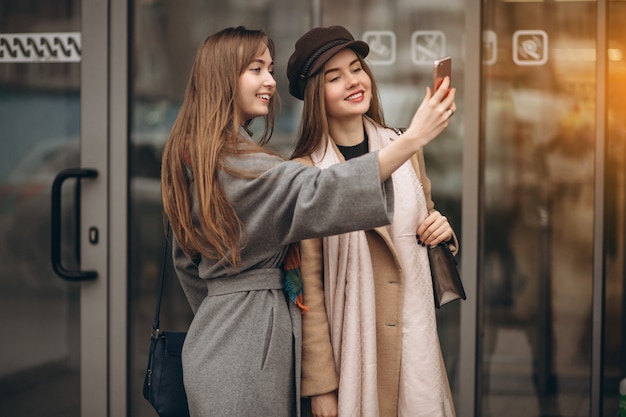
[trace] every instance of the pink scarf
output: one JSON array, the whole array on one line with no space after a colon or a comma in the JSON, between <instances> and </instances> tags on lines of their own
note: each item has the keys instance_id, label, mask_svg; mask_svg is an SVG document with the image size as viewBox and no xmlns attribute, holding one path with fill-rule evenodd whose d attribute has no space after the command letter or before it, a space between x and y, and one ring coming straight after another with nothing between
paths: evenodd
<instances>
[{"instance_id":1,"label":"pink scarf","mask_svg":"<svg viewBox=\"0 0 626 417\"><path fill-rule=\"evenodd\" d=\"M377 385L376 326L376 315L373 271L367 239L363 230L324 238L324 287L327 313L330 327L334 358L339 376L339 416L378 417L379 413ZM311 155L314 164L322 169L345 161L330 138L326 143L326 147L317 151ZM371 141L370 151L378 147L378 141Z\"/></svg>"}]
</instances>

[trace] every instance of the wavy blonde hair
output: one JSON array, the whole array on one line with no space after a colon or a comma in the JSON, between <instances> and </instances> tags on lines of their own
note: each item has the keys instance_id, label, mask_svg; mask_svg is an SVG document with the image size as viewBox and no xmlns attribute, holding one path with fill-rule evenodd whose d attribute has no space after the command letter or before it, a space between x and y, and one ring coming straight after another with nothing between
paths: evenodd
<instances>
[{"instance_id":1,"label":"wavy blonde hair","mask_svg":"<svg viewBox=\"0 0 626 417\"><path fill-rule=\"evenodd\" d=\"M234 267L239 266L244 227L218 181L218 171L223 170L239 175L247 175L224 166L223 156L255 152L274 153L263 148L273 133L276 93L271 99L268 113L264 118L264 130L258 144L248 143L242 146L237 134L240 126L251 122L240 119L240 105L237 101L240 76L250 63L268 49L273 60L275 53L274 43L262 30L250 30L240 26L224 29L208 37L199 48L191 72L182 104L163 151L161 177L161 189L164 212L180 247L189 257L200 255L227 263ZM194 222L192 192L196 197L198 216ZM190 167L193 180L185 173Z\"/></svg>"},{"instance_id":2,"label":"wavy blonde hair","mask_svg":"<svg viewBox=\"0 0 626 417\"><path fill-rule=\"evenodd\" d=\"M310 155L323 145L323 140L330 135L329 127L325 104L324 85L325 85L324 73L323 69L308 79L304 92L302 117L298 131L298 140L290 158L296 158ZM361 55L355 52L363 69L367 74L371 81L371 86L372 100L369 108L365 115L381 126L385 126L383 110L381 105L377 86L371 70Z\"/></svg>"}]
</instances>

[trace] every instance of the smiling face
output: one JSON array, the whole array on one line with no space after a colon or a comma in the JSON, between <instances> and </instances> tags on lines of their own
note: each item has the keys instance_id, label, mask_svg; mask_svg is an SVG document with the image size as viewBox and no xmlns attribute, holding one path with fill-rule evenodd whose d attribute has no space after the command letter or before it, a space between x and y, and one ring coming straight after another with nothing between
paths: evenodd
<instances>
[{"instance_id":1,"label":"smiling face","mask_svg":"<svg viewBox=\"0 0 626 417\"><path fill-rule=\"evenodd\" d=\"M242 120L249 120L261 116L267 115L269 111L269 103L276 90L276 82L273 76L273 63L270 52L266 47L263 54L255 58L244 70L239 79L238 101Z\"/></svg>"},{"instance_id":2,"label":"smiling face","mask_svg":"<svg viewBox=\"0 0 626 417\"><path fill-rule=\"evenodd\" d=\"M326 63L323 68L325 105L329 122L333 119L348 119L363 115L368 111L372 99L371 84L371 79L363 68L360 61L355 52L350 49L345 49L339 52Z\"/></svg>"}]
</instances>

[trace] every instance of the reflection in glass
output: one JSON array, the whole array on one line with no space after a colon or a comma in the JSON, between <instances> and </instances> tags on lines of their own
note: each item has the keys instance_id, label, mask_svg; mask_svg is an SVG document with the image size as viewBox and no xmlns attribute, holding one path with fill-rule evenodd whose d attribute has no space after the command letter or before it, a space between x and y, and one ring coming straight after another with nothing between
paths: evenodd
<instances>
[{"instance_id":1,"label":"reflection in glass","mask_svg":"<svg viewBox=\"0 0 626 417\"><path fill-rule=\"evenodd\" d=\"M626 35L623 29L623 23L626 18L626 2L612 1L608 3L608 49L607 118L606 156L605 181L605 266L606 270L605 307L605 330L603 355L604 361L604 417L611 417L617 415L618 405L618 393L620 381L626 378L626 219L626 121L623 116L626 112Z\"/></svg>"},{"instance_id":2,"label":"reflection in glass","mask_svg":"<svg viewBox=\"0 0 626 417\"><path fill-rule=\"evenodd\" d=\"M0 164L0 325L4 339L0 346L0 416L46 415L53 417L80 416L79 380L79 287L64 281L53 272L50 260L50 206L52 181L58 172L67 168L79 166L80 64L64 62L36 62L27 60L41 38L38 33L79 32L79 1L65 1L52 7L45 1L14 2L0 1L0 37L9 34L21 34L25 47L19 56L16 48L10 50L6 39L0 40ZM62 262L65 267L75 270L77 263L75 240L74 181L67 181L62 190Z\"/></svg>"},{"instance_id":3,"label":"reflection in glass","mask_svg":"<svg viewBox=\"0 0 626 417\"><path fill-rule=\"evenodd\" d=\"M592 279L596 78L595 72L596 4L591 2L525 3L487 2L484 17L488 52L483 62L485 111L484 132L485 163L484 168L485 208L484 240L481 283L481 367L483 386L480 404L482 415L537 416L589 416Z\"/></svg>"}]
</instances>

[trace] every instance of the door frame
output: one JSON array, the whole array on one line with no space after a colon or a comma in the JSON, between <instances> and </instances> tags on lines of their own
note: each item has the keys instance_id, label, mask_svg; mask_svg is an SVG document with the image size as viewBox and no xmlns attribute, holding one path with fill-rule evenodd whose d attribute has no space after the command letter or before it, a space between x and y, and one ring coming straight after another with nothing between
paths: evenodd
<instances>
[{"instance_id":1,"label":"door frame","mask_svg":"<svg viewBox=\"0 0 626 417\"><path fill-rule=\"evenodd\" d=\"M605 326L604 315L606 298L605 297L606 272L605 265L605 236L604 232L605 216L605 154L607 147L607 102L606 98L607 88L608 36L608 0L599 0L596 4L597 9L596 49L596 96L595 135L594 197L593 230L592 285L591 339L590 416L601 416L604 412L604 404L603 400L604 388L604 336Z\"/></svg>"},{"instance_id":2,"label":"door frame","mask_svg":"<svg viewBox=\"0 0 626 417\"><path fill-rule=\"evenodd\" d=\"M83 183L81 201L81 252L82 268L98 271L98 279L81 284L81 325L81 416L104 417L111 415L127 416L128 403L127 394L128 355L127 340L128 317L127 276L127 202L128 198L127 171L128 119L127 115L128 89L128 0L83 0L81 7L81 44L82 49L81 70L81 168L95 168L98 172L97 179ZM93 229L97 230L97 241L93 239Z\"/></svg>"},{"instance_id":3,"label":"door frame","mask_svg":"<svg viewBox=\"0 0 626 417\"><path fill-rule=\"evenodd\" d=\"M462 170L462 207L461 236L464 241L475 243L463 245L463 253L460 268L468 301L461 303L459 323L459 380L457 411L458 417L472 417L481 415L477 398L481 391L478 367L479 353L477 336L479 328L479 292L478 281L480 262L479 243L481 239L480 232L483 228L481 195L483 163L481 148L481 140L482 69L482 12L483 8L481 0L465 0L465 55L469 57L480 57L476 59L466 59L464 70L464 126Z\"/></svg>"},{"instance_id":4,"label":"door frame","mask_svg":"<svg viewBox=\"0 0 626 417\"><path fill-rule=\"evenodd\" d=\"M111 416L121 416L130 415L130 402L128 398L129 363L128 340L129 319L128 314L128 220L129 216L128 203L128 181L129 177L128 162L129 124L128 116L129 78L129 57L130 32L129 11L133 3L129 0L109 0L110 17L108 38L110 51L109 60L109 86L108 91L110 99L109 114L109 144L110 148L109 173L109 184L110 196L108 200L110 217L109 230L110 242L116 243L109 245L109 315L110 319L109 330L110 340L109 363L109 404ZM146 330L146 350L148 345L148 334Z\"/></svg>"}]
</instances>

